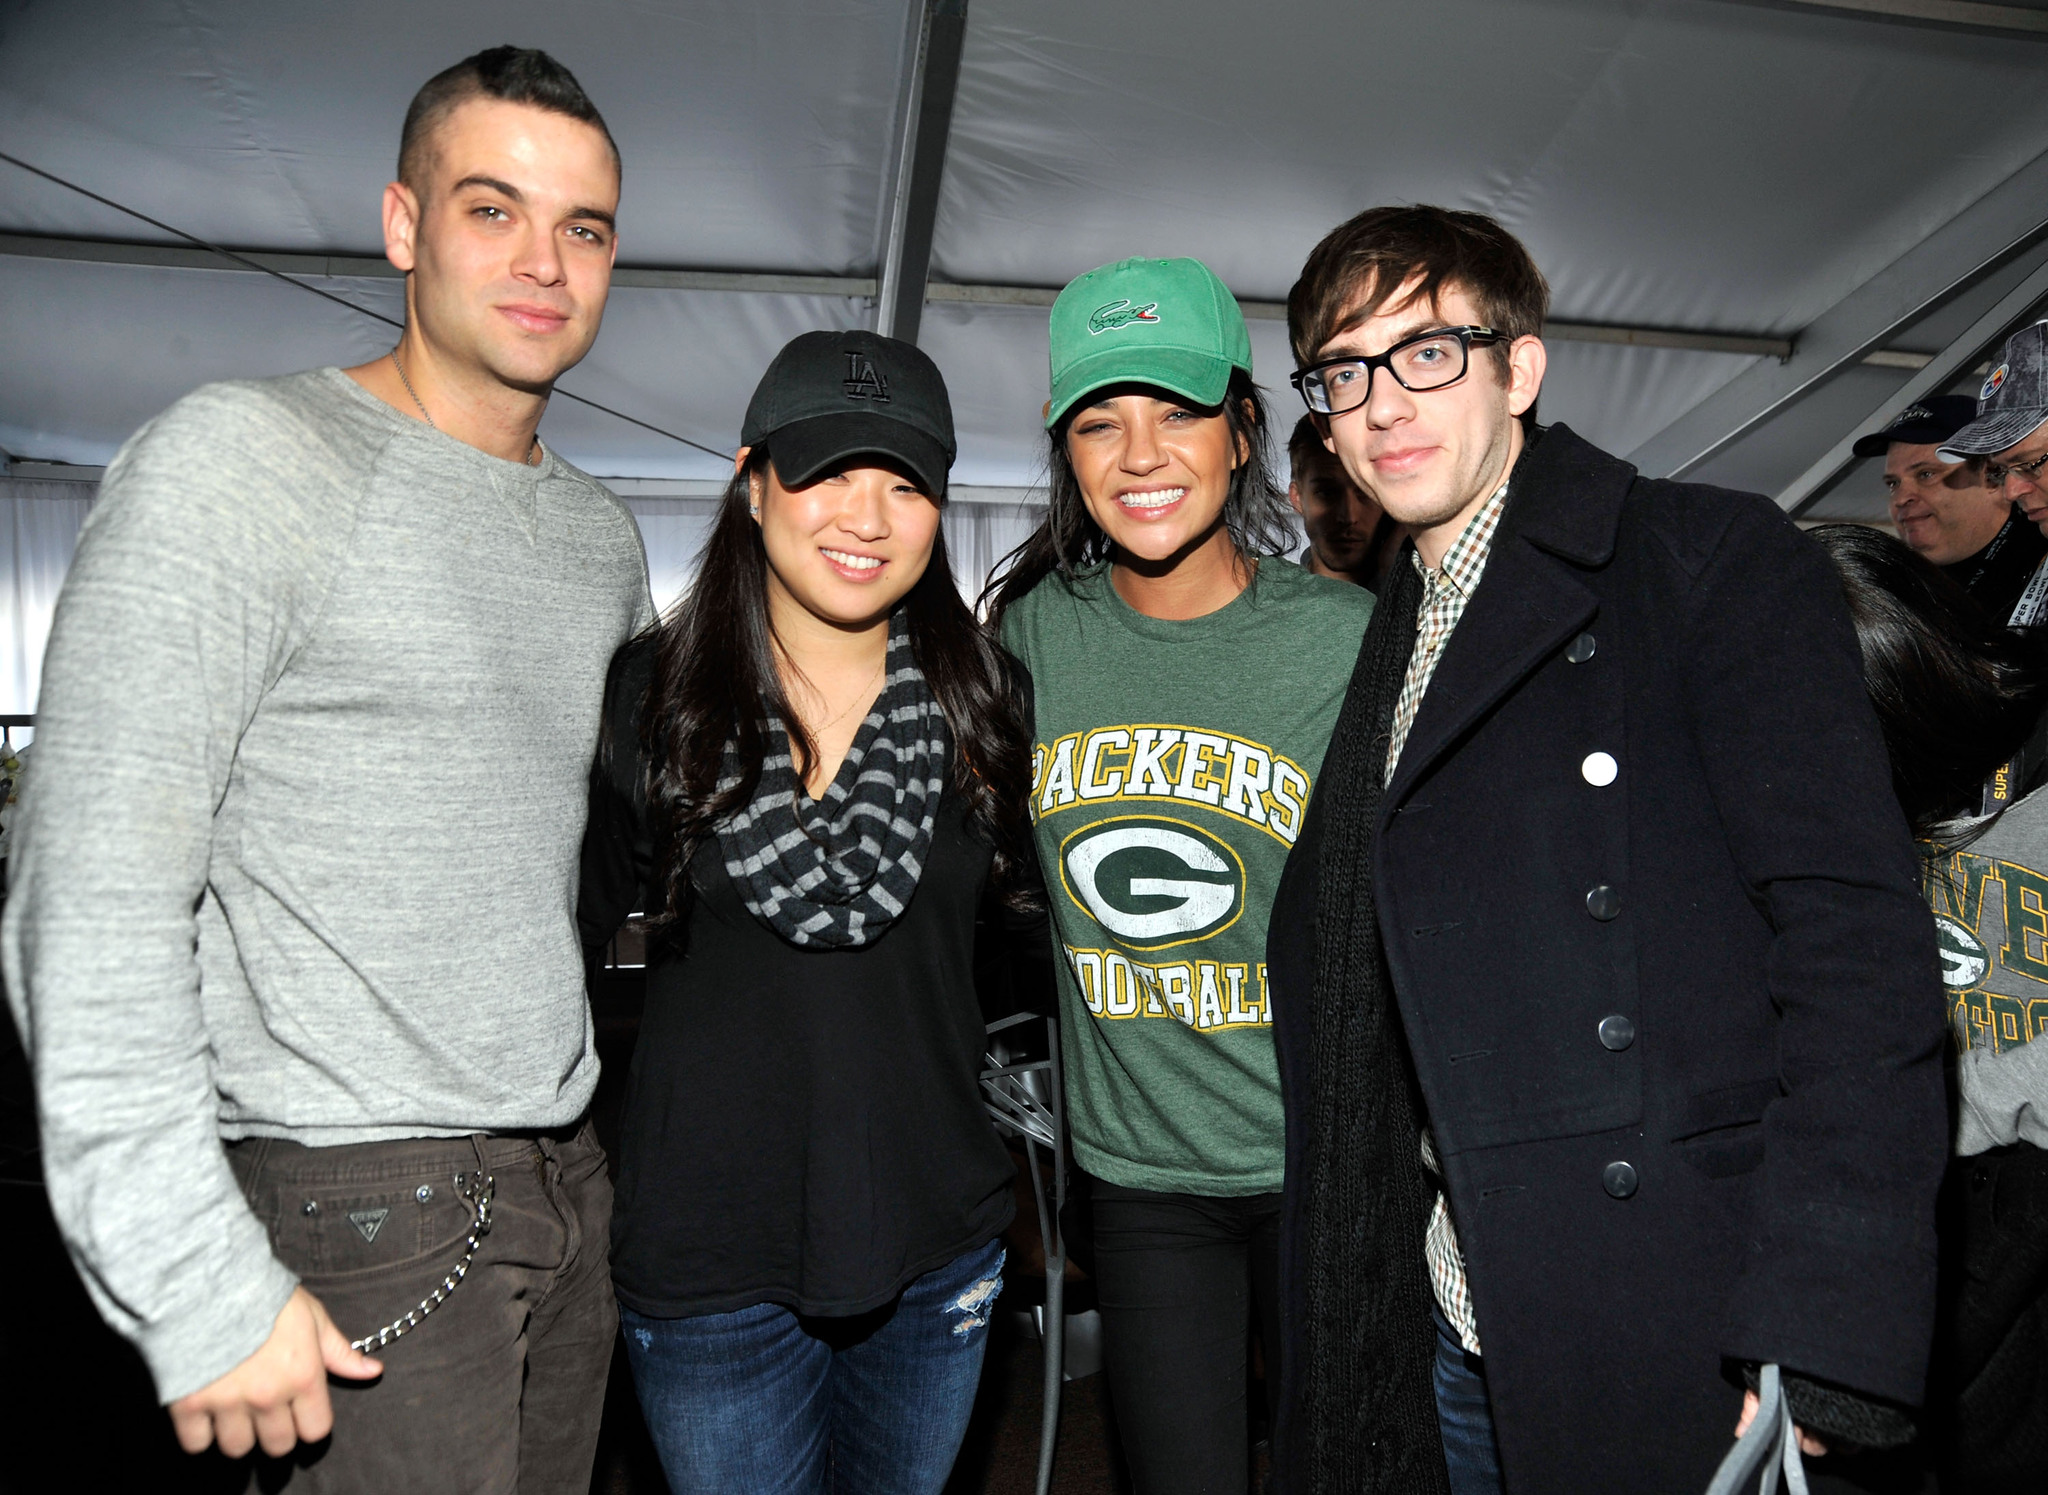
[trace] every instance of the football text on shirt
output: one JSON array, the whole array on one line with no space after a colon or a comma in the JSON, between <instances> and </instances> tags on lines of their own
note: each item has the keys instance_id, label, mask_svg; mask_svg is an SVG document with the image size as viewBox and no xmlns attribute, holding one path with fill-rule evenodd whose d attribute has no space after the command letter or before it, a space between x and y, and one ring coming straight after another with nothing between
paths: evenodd
<instances>
[{"instance_id":1,"label":"football text on shirt","mask_svg":"<svg viewBox=\"0 0 2048 1495\"><path fill-rule=\"evenodd\" d=\"M1266 965L1195 960L1150 964L1135 961L1116 949L1090 950L1064 946L1064 951L1088 1012L1101 1019L1170 1018L1200 1032L1271 1024L1266 991Z\"/></svg>"}]
</instances>

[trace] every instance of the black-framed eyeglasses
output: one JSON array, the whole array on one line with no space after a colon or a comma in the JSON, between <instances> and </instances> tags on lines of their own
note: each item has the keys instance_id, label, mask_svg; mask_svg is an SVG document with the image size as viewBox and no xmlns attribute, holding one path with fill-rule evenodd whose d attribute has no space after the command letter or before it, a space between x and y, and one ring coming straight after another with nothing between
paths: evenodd
<instances>
[{"instance_id":1,"label":"black-framed eyeglasses","mask_svg":"<svg viewBox=\"0 0 2048 1495\"><path fill-rule=\"evenodd\" d=\"M1296 372L1289 378L1311 411L1328 415L1345 413L1364 404L1369 397L1374 369L1384 367L1405 390L1422 393L1448 387L1463 378L1468 369L1470 347L1508 341L1510 335L1484 326L1456 326L1431 330L1400 341L1379 355L1331 359Z\"/></svg>"},{"instance_id":2,"label":"black-framed eyeglasses","mask_svg":"<svg viewBox=\"0 0 2048 1495\"><path fill-rule=\"evenodd\" d=\"M2008 476L2016 475L2033 480L2043 466L2048 464L2048 451L2039 456L2021 463L2006 465L1986 463L1985 480L1988 487L2002 487Z\"/></svg>"}]
</instances>

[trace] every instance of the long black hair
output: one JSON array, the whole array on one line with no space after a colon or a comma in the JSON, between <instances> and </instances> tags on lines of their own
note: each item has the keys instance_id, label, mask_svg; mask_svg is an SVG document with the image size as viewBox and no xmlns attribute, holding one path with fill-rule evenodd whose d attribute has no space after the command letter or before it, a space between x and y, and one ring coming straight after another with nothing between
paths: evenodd
<instances>
[{"instance_id":1,"label":"long black hair","mask_svg":"<svg viewBox=\"0 0 2048 1495\"><path fill-rule=\"evenodd\" d=\"M1003 614L1050 573L1070 579L1078 569L1110 558L1111 542L1087 510L1067 447L1068 430L1089 401L1077 401L1048 432L1048 512L1033 534L999 564L980 599L994 626L999 626ZM1233 469L1221 517L1240 556L1280 554L1293 539L1292 512L1272 474L1269 412L1263 393L1246 372L1233 368L1221 407L1199 409L1206 415L1222 414L1234 447L1247 454Z\"/></svg>"},{"instance_id":2,"label":"long black hair","mask_svg":"<svg viewBox=\"0 0 2048 1495\"><path fill-rule=\"evenodd\" d=\"M1988 616L1955 581L1898 540L1868 526L1836 523L1810 530L1839 572L1861 650L1865 682L1889 751L1895 791L1916 836L1951 848L1983 827L1972 824L1985 780L2025 743L2048 704L2048 654L2039 641Z\"/></svg>"},{"instance_id":3,"label":"long black hair","mask_svg":"<svg viewBox=\"0 0 2048 1495\"><path fill-rule=\"evenodd\" d=\"M767 559L759 528L750 515L752 480L768 473L768 452L763 442L727 486L692 587L656 626L651 678L640 717L654 858L663 880L662 921L678 920L690 900L687 865L695 848L713 837L720 823L751 801L769 745L763 729L770 717L786 726L799 779L808 777L817 746L787 698L776 663L767 589ZM1030 751L1021 671L964 604L953 581L940 525L927 568L903 600L914 657L946 718L953 739L952 788L965 800L970 827L994 850L993 878L1006 902L1027 908L1033 883L1021 874L1033 857L1028 819ZM739 780L720 790L727 744L735 746Z\"/></svg>"}]
</instances>

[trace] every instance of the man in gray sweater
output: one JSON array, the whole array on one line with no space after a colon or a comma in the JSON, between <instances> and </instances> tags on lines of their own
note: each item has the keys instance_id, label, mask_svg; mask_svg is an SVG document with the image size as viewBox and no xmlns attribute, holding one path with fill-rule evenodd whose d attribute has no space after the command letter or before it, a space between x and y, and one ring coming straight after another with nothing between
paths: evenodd
<instances>
[{"instance_id":1,"label":"man in gray sweater","mask_svg":"<svg viewBox=\"0 0 2048 1495\"><path fill-rule=\"evenodd\" d=\"M185 1448L298 1455L264 1476L317 1490L582 1490L588 1478L616 1321L606 1263L610 1185L584 1116L598 1073L574 919L577 858L607 662L650 616L644 555L633 519L607 490L544 447L535 434L553 384L596 338L614 256L619 157L600 116L566 70L543 54L498 47L440 74L414 100L383 212L388 256L407 276L407 328L393 353L366 366L200 388L138 432L113 463L56 612L4 932L6 990L34 1063L50 1201L75 1262L103 1315L141 1349Z\"/></svg>"}]
</instances>

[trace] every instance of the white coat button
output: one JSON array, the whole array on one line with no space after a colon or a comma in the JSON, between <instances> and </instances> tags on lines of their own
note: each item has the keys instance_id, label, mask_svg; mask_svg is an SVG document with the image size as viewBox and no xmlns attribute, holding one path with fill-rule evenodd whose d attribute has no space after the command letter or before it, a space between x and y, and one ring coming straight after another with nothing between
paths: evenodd
<instances>
[{"instance_id":1,"label":"white coat button","mask_svg":"<svg viewBox=\"0 0 2048 1495\"><path fill-rule=\"evenodd\" d=\"M1618 762L1613 756L1605 752L1595 752L1585 757L1580 768L1586 782L1596 787L1605 787L1613 783L1618 775Z\"/></svg>"}]
</instances>

